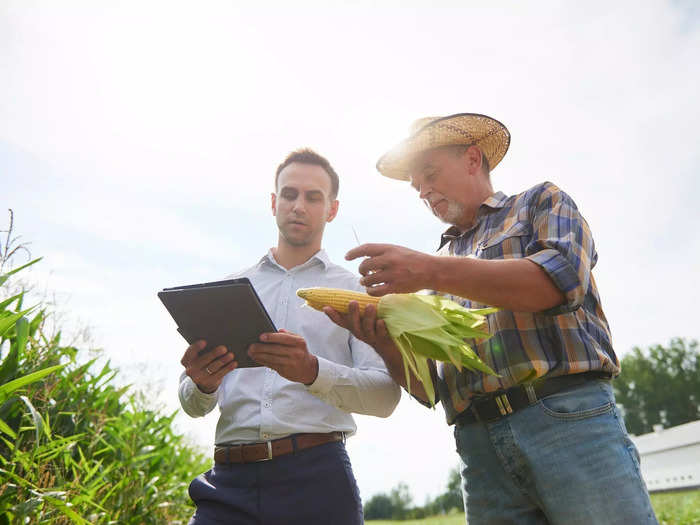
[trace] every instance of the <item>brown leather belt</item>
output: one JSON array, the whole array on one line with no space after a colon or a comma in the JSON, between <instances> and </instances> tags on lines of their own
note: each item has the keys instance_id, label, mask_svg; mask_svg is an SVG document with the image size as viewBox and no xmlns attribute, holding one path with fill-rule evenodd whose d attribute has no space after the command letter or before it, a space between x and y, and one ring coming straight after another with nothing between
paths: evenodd
<instances>
[{"instance_id":1,"label":"brown leather belt","mask_svg":"<svg viewBox=\"0 0 700 525\"><path fill-rule=\"evenodd\" d=\"M602 379L607 380L611 379L611 375L604 372L590 371L571 375L559 376L552 378L540 380L527 385L519 385L506 390L494 392L487 395L478 396L473 398L469 407L455 417L457 424L462 425L478 422L493 422L509 415L514 412L531 405L543 398L570 387L581 385L589 381Z\"/></svg>"},{"instance_id":2,"label":"brown leather belt","mask_svg":"<svg viewBox=\"0 0 700 525\"><path fill-rule=\"evenodd\" d=\"M215 446L214 461L221 464L236 463L246 463L270 460L274 458L328 443L346 440L343 432L332 432L330 433L301 433L270 441L257 443L221 446Z\"/></svg>"}]
</instances>

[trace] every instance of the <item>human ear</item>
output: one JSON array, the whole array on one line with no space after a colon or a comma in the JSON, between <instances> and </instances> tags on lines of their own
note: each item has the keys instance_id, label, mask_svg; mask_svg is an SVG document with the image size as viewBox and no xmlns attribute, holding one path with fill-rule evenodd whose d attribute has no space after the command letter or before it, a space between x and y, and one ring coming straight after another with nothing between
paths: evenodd
<instances>
[{"instance_id":1,"label":"human ear","mask_svg":"<svg viewBox=\"0 0 700 525\"><path fill-rule=\"evenodd\" d=\"M482 162L482 153L480 149L476 146L472 145L467 150L464 157L470 174L478 172L481 168Z\"/></svg>"},{"instance_id":2,"label":"human ear","mask_svg":"<svg viewBox=\"0 0 700 525\"><path fill-rule=\"evenodd\" d=\"M276 195L275 193L271 193L271 205L272 215L275 216L276 216Z\"/></svg>"},{"instance_id":3,"label":"human ear","mask_svg":"<svg viewBox=\"0 0 700 525\"><path fill-rule=\"evenodd\" d=\"M339 201L335 198L331 203L330 209L327 217L326 222L330 222L336 217L338 210L339 205Z\"/></svg>"}]
</instances>

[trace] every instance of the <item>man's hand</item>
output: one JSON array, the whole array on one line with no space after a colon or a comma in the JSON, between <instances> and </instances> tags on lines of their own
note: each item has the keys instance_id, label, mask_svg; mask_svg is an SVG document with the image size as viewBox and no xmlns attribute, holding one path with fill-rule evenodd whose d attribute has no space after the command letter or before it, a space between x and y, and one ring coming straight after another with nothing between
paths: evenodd
<instances>
[{"instance_id":1,"label":"man's hand","mask_svg":"<svg viewBox=\"0 0 700 525\"><path fill-rule=\"evenodd\" d=\"M357 301L351 301L348 306L348 314L342 314L330 307L323 307L324 313L335 323L348 330L356 337L374 348L383 360L389 373L396 383L407 389L406 377L402 355L387 330L384 320L378 320L375 306L370 304L365 307L364 313L361 317ZM426 401L428 398L422 383L410 372L411 392Z\"/></svg>"},{"instance_id":2,"label":"man's hand","mask_svg":"<svg viewBox=\"0 0 700 525\"><path fill-rule=\"evenodd\" d=\"M323 307L324 313L336 324L348 330L357 338L363 341L374 348L383 358L392 360L401 359L400 354L389 334L384 321L377 319L375 305L366 305L364 315L360 316L359 306L357 301L351 301L348 306L348 314L343 314L330 307Z\"/></svg>"},{"instance_id":3,"label":"man's hand","mask_svg":"<svg viewBox=\"0 0 700 525\"><path fill-rule=\"evenodd\" d=\"M185 372L193 381L202 392L211 393L217 390L225 375L236 368L238 364L235 360L234 354L227 351L226 347L219 346L203 354L199 354L206 346L206 341L200 339L188 347L181 360L181 364L185 367Z\"/></svg>"},{"instance_id":4,"label":"man's hand","mask_svg":"<svg viewBox=\"0 0 700 525\"><path fill-rule=\"evenodd\" d=\"M260 334L261 343L253 343L248 350L248 355L254 360L262 365L277 371L281 376L289 380L309 385L315 381L318 374L318 359L309 352L304 338L288 331L282 329L278 332Z\"/></svg>"},{"instance_id":5,"label":"man's hand","mask_svg":"<svg viewBox=\"0 0 700 525\"><path fill-rule=\"evenodd\" d=\"M387 244L364 244L349 251L345 257L348 261L360 257L368 257L359 265L359 271L363 276L360 283L367 288L367 294L374 296L381 296L391 293L409 293L428 288L434 288L436 284L430 282L430 276L433 272L433 256L399 246Z\"/></svg>"}]
</instances>

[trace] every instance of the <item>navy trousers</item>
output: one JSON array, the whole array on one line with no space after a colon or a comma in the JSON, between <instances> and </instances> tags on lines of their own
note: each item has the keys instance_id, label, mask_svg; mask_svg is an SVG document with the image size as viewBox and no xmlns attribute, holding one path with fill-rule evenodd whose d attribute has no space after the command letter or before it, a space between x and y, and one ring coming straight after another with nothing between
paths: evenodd
<instances>
[{"instance_id":1,"label":"navy trousers","mask_svg":"<svg viewBox=\"0 0 700 525\"><path fill-rule=\"evenodd\" d=\"M344 444L340 442L332 442L263 462L223 465L217 464L211 469L193 480L189 488L189 495L198 508L188 525L240 524L245 525L311 525L315 524L358 525L363 524L363 511L358 489Z\"/></svg>"}]
</instances>

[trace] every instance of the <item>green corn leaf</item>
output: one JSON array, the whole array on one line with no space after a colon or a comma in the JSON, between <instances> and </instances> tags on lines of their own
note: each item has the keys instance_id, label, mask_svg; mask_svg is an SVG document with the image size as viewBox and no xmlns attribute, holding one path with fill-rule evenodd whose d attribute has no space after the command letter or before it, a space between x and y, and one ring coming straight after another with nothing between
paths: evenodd
<instances>
[{"instance_id":1,"label":"green corn leaf","mask_svg":"<svg viewBox=\"0 0 700 525\"><path fill-rule=\"evenodd\" d=\"M31 308L0 318L0 336L3 336L9 329L13 327L18 320L35 308L36 307L31 307Z\"/></svg>"},{"instance_id":2,"label":"green corn leaf","mask_svg":"<svg viewBox=\"0 0 700 525\"><path fill-rule=\"evenodd\" d=\"M84 524L89 525L88 521L81 517L74 511L70 508L68 504L58 499L50 497L45 497L44 500L59 510L64 514L71 519L73 523L82 525Z\"/></svg>"},{"instance_id":3,"label":"green corn leaf","mask_svg":"<svg viewBox=\"0 0 700 525\"><path fill-rule=\"evenodd\" d=\"M403 360L406 382L410 394L410 372L414 374L423 385L432 405L434 405L435 394L428 359L452 363L460 372L463 368L492 375L497 375L490 367L483 362L470 346L468 341L482 341L490 338L486 316L499 310L496 308L468 309L457 303L444 297L436 295L402 294L390 294L383 297L378 305L377 316L385 321L388 332L398 349Z\"/></svg>"},{"instance_id":4,"label":"green corn leaf","mask_svg":"<svg viewBox=\"0 0 700 525\"><path fill-rule=\"evenodd\" d=\"M46 316L46 310L42 309L41 311L37 313L30 323L29 330L29 336L34 337L39 327Z\"/></svg>"},{"instance_id":5,"label":"green corn leaf","mask_svg":"<svg viewBox=\"0 0 700 525\"><path fill-rule=\"evenodd\" d=\"M16 390L41 379L52 373L65 367L66 363L61 365L57 365L40 370L0 385L0 403L4 401L10 394Z\"/></svg>"},{"instance_id":6,"label":"green corn leaf","mask_svg":"<svg viewBox=\"0 0 700 525\"><path fill-rule=\"evenodd\" d=\"M43 258L38 258L34 260L8 272L4 274L0 274L0 285L4 284L8 279L12 275L38 262Z\"/></svg>"},{"instance_id":7,"label":"green corn leaf","mask_svg":"<svg viewBox=\"0 0 700 525\"><path fill-rule=\"evenodd\" d=\"M0 303L0 311L5 310L5 308L9 306L14 301L19 299L24 293L24 291L20 293L5 300L1 302Z\"/></svg>"},{"instance_id":8,"label":"green corn leaf","mask_svg":"<svg viewBox=\"0 0 700 525\"><path fill-rule=\"evenodd\" d=\"M36 444L39 444L41 435L46 433L45 424L43 419L31 402L25 395L20 396L20 398L28 408L33 421L35 430Z\"/></svg>"},{"instance_id":9,"label":"green corn leaf","mask_svg":"<svg viewBox=\"0 0 700 525\"><path fill-rule=\"evenodd\" d=\"M17 437L16 433L15 433L10 426L1 419L0 420L0 430L10 436L11 438L16 439Z\"/></svg>"},{"instance_id":10,"label":"green corn leaf","mask_svg":"<svg viewBox=\"0 0 700 525\"><path fill-rule=\"evenodd\" d=\"M16 321L15 325L16 333L16 337L14 343L19 353L22 353L25 349L28 338L29 332L29 323L28 319L24 315Z\"/></svg>"}]
</instances>

